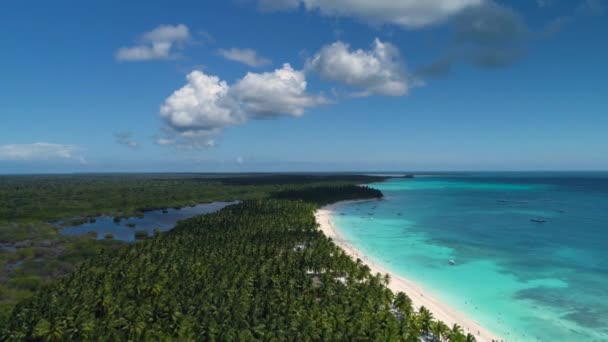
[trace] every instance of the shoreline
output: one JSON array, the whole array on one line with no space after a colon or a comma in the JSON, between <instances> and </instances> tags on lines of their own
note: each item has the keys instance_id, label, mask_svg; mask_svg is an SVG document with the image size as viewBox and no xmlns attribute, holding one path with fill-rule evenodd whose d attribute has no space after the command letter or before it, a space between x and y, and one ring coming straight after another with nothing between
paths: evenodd
<instances>
[{"instance_id":1,"label":"shoreline","mask_svg":"<svg viewBox=\"0 0 608 342\"><path fill-rule=\"evenodd\" d=\"M370 268L372 274L378 273L391 275L391 280L388 286L393 292L403 292L411 298L413 304L413 308L417 311L420 306L425 306L433 315L436 320L442 321L450 327L455 323L461 326L465 334L470 333L474 335L478 342L483 342L502 341L499 337L485 328L480 324L462 313L437 299L438 298L418 284L394 272L389 270L379 263L371 259L352 245L341 234L333 222L332 217L337 207L345 204L352 203L372 201L377 201L377 199L359 200L343 201L325 206L317 210L314 215L321 231L328 237L332 239L335 244L344 250L346 254L356 260L358 258Z\"/></svg>"}]
</instances>

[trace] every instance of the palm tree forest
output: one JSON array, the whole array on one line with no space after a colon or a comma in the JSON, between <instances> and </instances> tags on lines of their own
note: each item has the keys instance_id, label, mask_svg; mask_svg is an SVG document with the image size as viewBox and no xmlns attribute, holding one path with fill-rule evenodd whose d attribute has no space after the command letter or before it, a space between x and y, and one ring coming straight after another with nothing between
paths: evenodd
<instances>
[{"instance_id":1,"label":"palm tree forest","mask_svg":"<svg viewBox=\"0 0 608 342\"><path fill-rule=\"evenodd\" d=\"M99 196L114 189L128 189L136 194L124 199L113 197L99 207L116 215L127 215L146 207L162 207L215 199L238 199L242 201L218 212L181 221L171 230L134 243L109 244L111 237L87 243L96 245L94 251L78 257L69 271L52 276L36 275L42 280L28 294L13 300L0 318L0 341L358 341L475 341L474 336L465 334L459 325L450 327L438 320L425 307L415 308L406 293L394 293L386 287L391 278L381 274L372 274L365 264L348 256L318 229L314 213L320 206L342 200L382 198L382 192L360 184L372 182L374 178L292 176L220 178L181 175L174 178L95 178L70 180L56 179L56 186L28 198L15 195L37 184L35 179L4 179L0 181L0 194L7 199L11 193L38 221L27 219L27 211L16 211L20 217L7 218L8 207L16 204L3 202L4 221L31 225L69 215L93 215L94 207L81 202L78 212L70 208L69 201L57 203L57 198L80 200L90 197L93 204L103 202ZM4 275L2 299L10 295L12 277ZM159 198L153 196L171 191L182 192ZM65 262L65 254L52 260ZM86 192L98 188L97 195Z\"/></svg>"}]
</instances>

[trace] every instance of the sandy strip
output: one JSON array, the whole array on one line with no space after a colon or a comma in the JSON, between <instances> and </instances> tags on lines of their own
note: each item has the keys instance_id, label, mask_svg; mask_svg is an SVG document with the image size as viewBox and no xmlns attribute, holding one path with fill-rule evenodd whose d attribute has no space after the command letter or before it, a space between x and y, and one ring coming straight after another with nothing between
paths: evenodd
<instances>
[{"instance_id":1,"label":"sandy strip","mask_svg":"<svg viewBox=\"0 0 608 342\"><path fill-rule=\"evenodd\" d=\"M455 323L461 326L466 334L471 332L479 342L490 342L493 340L500 341L501 339L462 313L439 301L437 298L417 284L399 275L389 271L385 268L369 258L354 247L340 235L331 218L337 206L350 202L359 202L357 201L345 201L326 206L316 211L315 216L320 228L326 236L330 237L333 241L355 260L359 258L370 268L372 273L390 274L391 280L388 286L393 292L404 292L412 299L414 309L424 306L431 312L435 318L444 322L450 327Z\"/></svg>"}]
</instances>

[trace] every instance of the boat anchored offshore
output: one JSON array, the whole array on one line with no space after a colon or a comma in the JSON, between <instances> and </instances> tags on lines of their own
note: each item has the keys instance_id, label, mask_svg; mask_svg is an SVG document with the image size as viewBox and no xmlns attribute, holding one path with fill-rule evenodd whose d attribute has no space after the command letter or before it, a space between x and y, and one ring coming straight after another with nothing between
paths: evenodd
<instances>
[{"instance_id":1,"label":"boat anchored offshore","mask_svg":"<svg viewBox=\"0 0 608 342\"><path fill-rule=\"evenodd\" d=\"M453 259L450 259L449 262L450 265L455 265L456 263L457 262Z\"/></svg>"}]
</instances>

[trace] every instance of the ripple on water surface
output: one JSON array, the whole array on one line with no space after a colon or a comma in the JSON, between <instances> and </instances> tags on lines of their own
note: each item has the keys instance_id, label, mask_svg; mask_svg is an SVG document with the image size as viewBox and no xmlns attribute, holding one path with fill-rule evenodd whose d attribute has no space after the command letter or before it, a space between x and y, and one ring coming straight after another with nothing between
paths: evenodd
<instances>
[{"instance_id":1,"label":"ripple on water surface","mask_svg":"<svg viewBox=\"0 0 608 342\"><path fill-rule=\"evenodd\" d=\"M608 176L601 174L593 175L563 174L556 175L474 175L463 177L438 177L414 179L394 179L371 185L385 192L385 199L378 202L364 202L344 205L338 210L345 215L335 215L334 220L344 236L362 251L392 270L420 283L446 301L511 341L608 341L608 263L608 234L604 231L608 224ZM537 223L530 220L539 217L545 219L546 223ZM449 259L456 259L456 266L449 265Z\"/></svg>"}]
</instances>

